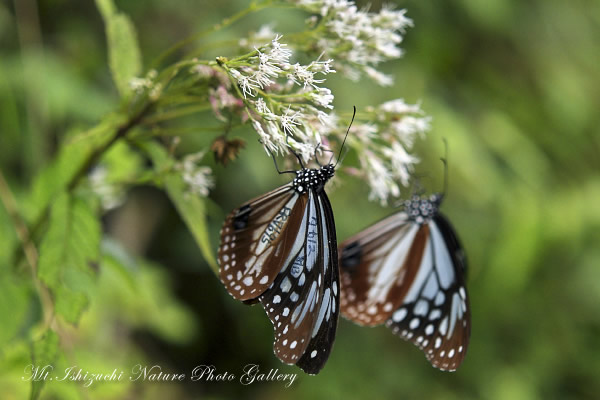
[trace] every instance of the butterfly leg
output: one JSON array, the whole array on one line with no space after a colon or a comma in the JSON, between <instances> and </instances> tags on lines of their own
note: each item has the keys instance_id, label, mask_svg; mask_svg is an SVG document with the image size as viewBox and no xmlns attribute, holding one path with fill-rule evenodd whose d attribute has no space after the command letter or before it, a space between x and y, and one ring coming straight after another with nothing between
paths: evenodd
<instances>
[{"instance_id":1,"label":"butterfly leg","mask_svg":"<svg viewBox=\"0 0 600 400\"><path fill-rule=\"evenodd\" d=\"M269 154L273 160L274 164L276 169L279 174L290 173L294 173L297 171L292 170L284 171L280 171L276 159L274 155L270 150L266 148L266 150Z\"/></svg>"}]
</instances>

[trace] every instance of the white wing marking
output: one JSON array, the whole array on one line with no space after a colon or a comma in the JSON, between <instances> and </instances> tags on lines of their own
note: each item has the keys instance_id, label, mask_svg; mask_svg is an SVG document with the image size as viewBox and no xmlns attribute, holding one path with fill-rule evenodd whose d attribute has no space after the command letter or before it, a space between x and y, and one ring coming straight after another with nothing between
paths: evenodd
<instances>
[{"instance_id":1,"label":"white wing marking","mask_svg":"<svg viewBox=\"0 0 600 400\"><path fill-rule=\"evenodd\" d=\"M435 266L442 288L447 289L455 280L454 268L444 240L436 224L432 220L429 224L431 235L430 241L433 241L435 256Z\"/></svg>"}]
</instances>

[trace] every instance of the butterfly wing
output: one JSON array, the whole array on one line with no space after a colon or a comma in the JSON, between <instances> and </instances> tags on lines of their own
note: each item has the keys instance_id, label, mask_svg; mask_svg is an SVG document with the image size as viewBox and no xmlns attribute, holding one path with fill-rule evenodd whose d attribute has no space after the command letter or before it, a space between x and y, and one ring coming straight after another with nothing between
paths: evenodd
<instances>
[{"instance_id":1,"label":"butterfly wing","mask_svg":"<svg viewBox=\"0 0 600 400\"><path fill-rule=\"evenodd\" d=\"M390 318L394 310L401 306L416 273L416 268L411 268L422 256L426 239L426 232L420 230L418 225L412 223L403 211L382 220L369 228L343 242L341 246L341 254L340 269L342 286L341 307L344 316L360 325L373 326L383 323Z\"/></svg>"},{"instance_id":2,"label":"butterfly wing","mask_svg":"<svg viewBox=\"0 0 600 400\"><path fill-rule=\"evenodd\" d=\"M331 352L335 338L339 314L339 276L337 246L336 233L332 209L324 190L320 196L321 218L323 229L321 239L323 247L323 258L322 263L324 267L323 274L323 296L315 324L311 333L311 339L307 348L297 364L301 369L310 374L316 374L323 368Z\"/></svg>"},{"instance_id":3,"label":"butterfly wing","mask_svg":"<svg viewBox=\"0 0 600 400\"><path fill-rule=\"evenodd\" d=\"M218 257L220 268L220 278L228 291L234 298L244 301L251 301L262 295L273 282L280 271L281 266L291 250L300 227L306 206L307 196L300 195L288 184L244 204L231 212L224 223L221 233L221 244L218 251Z\"/></svg>"},{"instance_id":4,"label":"butterfly wing","mask_svg":"<svg viewBox=\"0 0 600 400\"><path fill-rule=\"evenodd\" d=\"M423 350L432 365L443 370L455 370L464 359L470 335L470 311L464 280L466 262L462 248L456 234L446 218L439 214L423 224L418 224L411 220L403 213L399 213L384 220L342 244L341 261L342 287L342 314L363 325L375 325L384 320L394 333L410 341Z\"/></svg>"},{"instance_id":5,"label":"butterfly wing","mask_svg":"<svg viewBox=\"0 0 600 400\"><path fill-rule=\"evenodd\" d=\"M221 245L219 249L220 278L233 298L247 302L260 301L274 325L275 333L274 351L278 358L289 364L296 364L307 373L317 374L324 365L333 345L339 312L339 284L337 246L333 216L329 201L324 191L311 190L304 194L298 194L289 184L250 201L233 211L226 219L221 234Z\"/></svg>"},{"instance_id":6,"label":"butterfly wing","mask_svg":"<svg viewBox=\"0 0 600 400\"><path fill-rule=\"evenodd\" d=\"M282 265L281 269L272 286L259 298L274 325L275 333L274 353L284 362L297 365L307 373L316 374L321 370L327 360L333 345L339 312L338 307L338 279L337 248L334 222L330 204L324 191L318 194L312 190L308 194L308 201L298 230L291 249Z\"/></svg>"}]
</instances>

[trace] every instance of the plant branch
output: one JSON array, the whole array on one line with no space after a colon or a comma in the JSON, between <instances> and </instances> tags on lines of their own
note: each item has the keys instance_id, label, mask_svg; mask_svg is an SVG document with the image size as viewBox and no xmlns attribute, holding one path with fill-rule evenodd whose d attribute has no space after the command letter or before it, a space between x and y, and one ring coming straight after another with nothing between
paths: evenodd
<instances>
[{"instance_id":1,"label":"plant branch","mask_svg":"<svg viewBox=\"0 0 600 400\"><path fill-rule=\"evenodd\" d=\"M267 1L260 3L253 1L249 7L231 16L224 19L220 22L205 30L194 34L182 40L161 54L152 64L152 68L156 68L164 60L183 47L195 41L227 27L231 25L238 20L249 14L260 10L270 5L271 1Z\"/></svg>"},{"instance_id":2,"label":"plant branch","mask_svg":"<svg viewBox=\"0 0 600 400\"><path fill-rule=\"evenodd\" d=\"M43 310L45 323L48 327L53 320L54 308L50 293L47 288L37 277L38 255L37 249L31 239L27 225L20 214L13 194L0 169L0 199L10 218L18 238L20 240L25 256L30 267L33 281L39 292Z\"/></svg>"}]
</instances>

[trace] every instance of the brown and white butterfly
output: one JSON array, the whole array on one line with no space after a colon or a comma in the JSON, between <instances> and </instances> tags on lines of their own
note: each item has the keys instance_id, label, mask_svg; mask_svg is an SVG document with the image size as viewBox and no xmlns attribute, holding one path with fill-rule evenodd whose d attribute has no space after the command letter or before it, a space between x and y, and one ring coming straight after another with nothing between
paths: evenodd
<instances>
[{"instance_id":1,"label":"brown and white butterfly","mask_svg":"<svg viewBox=\"0 0 600 400\"><path fill-rule=\"evenodd\" d=\"M329 164L316 169L303 168L297 171L284 171L297 174L293 181L246 203L231 212L223 225L218 256L220 267L220 278L228 291L235 299L250 303L260 302L274 326L275 335L274 350L276 356L285 363L295 364L308 373L316 374L322 369L328 358L334 342L339 313L339 277L336 235L333 215L330 203L324 189L325 184L334 174L335 165Z\"/></svg>"},{"instance_id":2,"label":"brown and white butterfly","mask_svg":"<svg viewBox=\"0 0 600 400\"><path fill-rule=\"evenodd\" d=\"M436 194L426 198L415 196L404 202L404 210L386 218L340 244L341 310L345 317L361 325L372 326L384 323L396 334L413 343L421 349L434 367L448 371L457 369L465 357L470 335L470 309L465 283L466 261L465 254L454 230L446 218L437 211L444 195Z\"/></svg>"}]
</instances>

